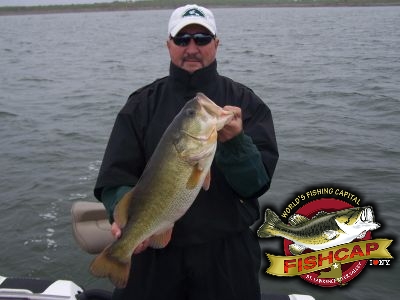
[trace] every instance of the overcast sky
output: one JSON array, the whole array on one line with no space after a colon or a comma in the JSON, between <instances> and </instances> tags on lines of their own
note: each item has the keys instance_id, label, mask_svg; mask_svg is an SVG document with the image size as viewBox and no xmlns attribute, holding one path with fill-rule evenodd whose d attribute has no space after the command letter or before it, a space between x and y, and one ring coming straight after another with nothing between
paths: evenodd
<instances>
[{"instance_id":1,"label":"overcast sky","mask_svg":"<svg viewBox=\"0 0 400 300\"><path fill-rule=\"evenodd\" d=\"M26 6L45 5L66 4L72 4L93 3L108 2L112 2L115 0L0 0L0 6Z\"/></svg>"}]
</instances>

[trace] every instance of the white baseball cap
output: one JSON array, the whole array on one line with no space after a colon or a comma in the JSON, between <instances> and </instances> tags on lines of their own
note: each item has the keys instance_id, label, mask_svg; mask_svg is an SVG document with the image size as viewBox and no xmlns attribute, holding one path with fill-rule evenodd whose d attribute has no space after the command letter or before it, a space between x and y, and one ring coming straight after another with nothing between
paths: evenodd
<instances>
[{"instance_id":1,"label":"white baseball cap","mask_svg":"<svg viewBox=\"0 0 400 300\"><path fill-rule=\"evenodd\" d=\"M197 24L202 26L209 30L213 35L216 35L216 26L215 19L213 13L209 9L199 6L195 4L191 4L180 7L174 10L169 20L168 29L168 34L173 37L183 28L188 25L193 24Z\"/></svg>"}]
</instances>

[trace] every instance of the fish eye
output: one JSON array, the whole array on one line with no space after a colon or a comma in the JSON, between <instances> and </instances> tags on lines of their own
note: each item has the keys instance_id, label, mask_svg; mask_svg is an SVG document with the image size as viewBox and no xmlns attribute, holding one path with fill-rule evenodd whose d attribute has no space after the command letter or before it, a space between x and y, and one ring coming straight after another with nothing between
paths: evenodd
<instances>
[{"instance_id":1,"label":"fish eye","mask_svg":"<svg viewBox=\"0 0 400 300\"><path fill-rule=\"evenodd\" d=\"M196 110L191 108L187 109L186 112L187 116L192 117L194 117L196 114Z\"/></svg>"}]
</instances>

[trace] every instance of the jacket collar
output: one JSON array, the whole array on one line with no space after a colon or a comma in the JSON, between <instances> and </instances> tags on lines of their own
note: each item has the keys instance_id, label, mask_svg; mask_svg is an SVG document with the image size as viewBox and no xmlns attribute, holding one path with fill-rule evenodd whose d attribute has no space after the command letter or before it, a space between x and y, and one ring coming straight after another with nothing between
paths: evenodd
<instances>
[{"instance_id":1,"label":"jacket collar","mask_svg":"<svg viewBox=\"0 0 400 300\"><path fill-rule=\"evenodd\" d=\"M208 66L204 68L198 70L193 73L190 73L183 69L175 65L171 61L170 66L170 79L175 83L183 86L189 89L200 90L206 86L211 82L215 82L218 74L217 71L217 64L216 60Z\"/></svg>"}]
</instances>

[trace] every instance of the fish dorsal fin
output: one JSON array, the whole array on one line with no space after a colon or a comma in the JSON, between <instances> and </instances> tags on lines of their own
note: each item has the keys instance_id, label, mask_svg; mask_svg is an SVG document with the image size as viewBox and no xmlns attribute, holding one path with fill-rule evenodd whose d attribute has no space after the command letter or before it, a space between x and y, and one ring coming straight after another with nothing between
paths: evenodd
<instances>
[{"instance_id":1,"label":"fish dorsal fin","mask_svg":"<svg viewBox=\"0 0 400 300\"><path fill-rule=\"evenodd\" d=\"M173 228L172 227L167 230L163 232L158 234L153 234L155 235L151 236L149 244L150 247L158 249L166 247L168 243L169 243L171 239L172 233Z\"/></svg>"},{"instance_id":2,"label":"fish dorsal fin","mask_svg":"<svg viewBox=\"0 0 400 300\"><path fill-rule=\"evenodd\" d=\"M311 218L314 219L322 217L328 214L327 212L323 211L319 211L316 215Z\"/></svg>"},{"instance_id":3,"label":"fish dorsal fin","mask_svg":"<svg viewBox=\"0 0 400 300\"><path fill-rule=\"evenodd\" d=\"M334 230L327 230L323 232L323 236L328 240L333 240L337 238L339 236L339 232L338 232Z\"/></svg>"},{"instance_id":4,"label":"fish dorsal fin","mask_svg":"<svg viewBox=\"0 0 400 300\"><path fill-rule=\"evenodd\" d=\"M297 226L303 224L309 220L308 218L302 215L298 214L292 214L294 215L290 216L288 221L291 226Z\"/></svg>"},{"instance_id":5,"label":"fish dorsal fin","mask_svg":"<svg viewBox=\"0 0 400 300\"><path fill-rule=\"evenodd\" d=\"M294 255L299 255L303 253L303 251L307 249L307 247L300 245L293 243L295 244L290 244L289 247L289 251Z\"/></svg>"},{"instance_id":6,"label":"fish dorsal fin","mask_svg":"<svg viewBox=\"0 0 400 300\"><path fill-rule=\"evenodd\" d=\"M124 228L127 223L128 219L128 215L130 204L132 200L133 188L132 190L126 193L118 203L115 208L114 211L114 219L117 224L120 228Z\"/></svg>"}]
</instances>

